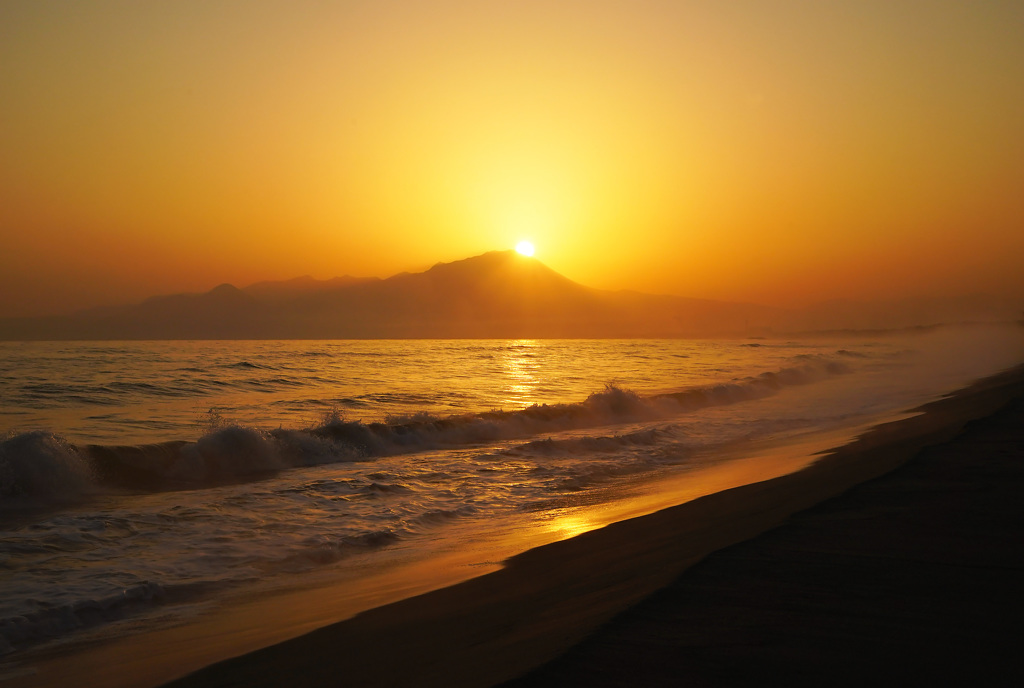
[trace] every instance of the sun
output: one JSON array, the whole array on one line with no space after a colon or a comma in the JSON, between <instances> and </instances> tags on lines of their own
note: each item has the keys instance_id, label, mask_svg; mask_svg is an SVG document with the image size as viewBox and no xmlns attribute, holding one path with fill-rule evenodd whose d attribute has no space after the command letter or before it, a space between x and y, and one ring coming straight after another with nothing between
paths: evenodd
<instances>
[{"instance_id":1,"label":"sun","mask_svg":"<svg viewBox=\"0 0 1024 688\"><path fill-rule=\"evenodd\" d=\"M534 245L529 241L523 240L525 241L521 241L516 245L515 250L519 253L525 256L533 256L535 251Z\"/></svg>"}]
</instances>

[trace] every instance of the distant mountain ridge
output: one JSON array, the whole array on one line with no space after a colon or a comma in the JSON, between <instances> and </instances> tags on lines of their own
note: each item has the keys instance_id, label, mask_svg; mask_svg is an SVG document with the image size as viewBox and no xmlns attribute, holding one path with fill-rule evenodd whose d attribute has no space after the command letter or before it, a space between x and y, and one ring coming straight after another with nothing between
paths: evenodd
<instances>
[{"instance_id":1,"label":"distant mountain ridge","mask_svg":"<svg viewBox=\"0 0 1024 688\"><path fill-rule=\"evenodd\" d=\"M326 280L319 280L307 275L289 280L279 281L263 281L244 287L242 291L260 300L272 303L277 302L283 302L295 297L317 291L342 287L358 283L380 281L380 278L373 277L367 278L360 278L349 276L344 276Z\"/></svg>"},{"instance_id":2,"label":"distant mountain ridge","mask_svg":"<svg viewBox=\"0 0 1024 688\"><path fill-rule=\"evenodd\" d=\"M138 304L94 309L69 316L0 319L0 340L52 339L306 339L387 338L526 338L755 336L784 331L895 328L934 324L943 309L938 301L875 303L835 302L799 311L750 304L593 289L572 281L537 260L509 251L495 251L458 261L437 264L421 273L401 273L385 279L342 277L324 281L306 277L277 282L260 282L241 289L224 283L205 293L154 296ZM982 297L962 298L957 314L979 313L985 320L1014 319L1021 305Z\"/></svg>"}]
</instances>

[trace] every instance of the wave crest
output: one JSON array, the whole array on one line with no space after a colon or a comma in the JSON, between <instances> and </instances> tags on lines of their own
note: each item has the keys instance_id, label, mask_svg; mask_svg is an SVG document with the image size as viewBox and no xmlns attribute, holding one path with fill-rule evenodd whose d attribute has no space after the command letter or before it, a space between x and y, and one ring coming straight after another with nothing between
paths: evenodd
<instances>
[{"instance_id":1,"label":"wave crest","mask_svg":"<svg viewBox=\"0 0 1024 688\"><path fill-rule=\"evenodd\" d=\"M345 420L336 413L325 418L319 426L305 429L261 430L230 425L218 426L194 442L179 441L140 446L118 447L93 445L77 449L55 434L36 432L15 436L0 444L0 496L21 495L53 501L86 492L94 482L117 489L163 491L250 480L288 468L361 460L382 456L532 437L540 434L623 423L663 419L709 406L735 403L770 396L788 386L801 385L851 371L845 363L823 356L800 356L798 365L731 382L648 396L611 384L578 403L536 404L521 410L488 412L441 418L420 412L378 423ZM584 449L571 443L558 446L570 453ZM628 442L644 440L630 436Z\"/></svg>"},{"instance_id":2,"label":"wave crest","mask_svg":"<svg viewBox=\"0 0 1024 688\"><path fill-rule=\"evenodd\" d=\"M0 443L0 496L6 501L42 500L48 502L70 501L82 495L93 483L94 474L90 461L72 445L62 438L52 433L41 431L33 431L9 437Z\"/></svg>"}]
</instances>

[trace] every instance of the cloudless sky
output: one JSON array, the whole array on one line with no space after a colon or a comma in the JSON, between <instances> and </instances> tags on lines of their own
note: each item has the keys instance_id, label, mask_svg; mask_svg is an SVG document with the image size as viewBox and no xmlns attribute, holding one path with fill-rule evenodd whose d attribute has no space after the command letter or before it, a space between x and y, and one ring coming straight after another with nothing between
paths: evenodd
<instances>
[{"instance_id":1,"label":"cloudless sky","mask_svg":"<svg viewBox=\"0 0 1024 688\"><path fill-rule=\"evenodd\" d=\"M386 276L533 240L538 260L586 285L792 306L835 297L865 298L979 292L1024 296L1024 3L1007 0L743 0L715 2L586 0L494 2L476 0L64 2L8 0L0 4L0 315L45 313L166 293L298 276Z\"/></svg>"}]
</instances>

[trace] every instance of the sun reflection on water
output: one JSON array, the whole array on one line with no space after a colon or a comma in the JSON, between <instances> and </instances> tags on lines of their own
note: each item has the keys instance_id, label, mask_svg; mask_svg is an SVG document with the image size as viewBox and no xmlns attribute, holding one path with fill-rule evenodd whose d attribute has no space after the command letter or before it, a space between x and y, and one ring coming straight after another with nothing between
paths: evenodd
<instances>
[{"instance_id":1,"label":"sun reflection on water","mask_svg":"<svg viewBox=\"0 0 1024 688\"><path fill-rule=\"evenodd\" d=\"M537 374L539 367L536 350L540 344L535 340L527 339L511 340L503 351L502 365L508 380L505 397L502 402L517 407L527 406L538 402L537 390L540 384Z\"/></svg>"}]
</instances>

